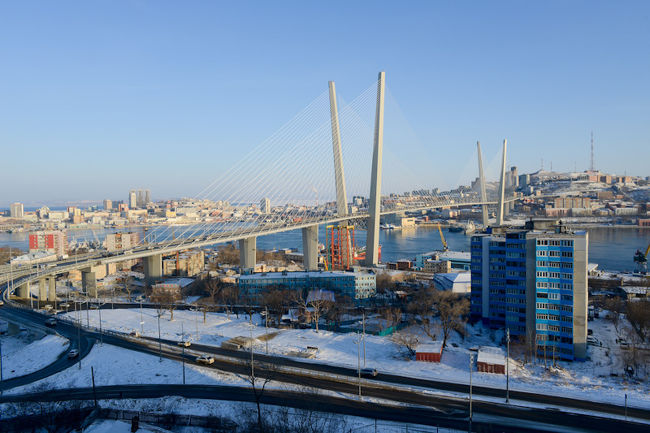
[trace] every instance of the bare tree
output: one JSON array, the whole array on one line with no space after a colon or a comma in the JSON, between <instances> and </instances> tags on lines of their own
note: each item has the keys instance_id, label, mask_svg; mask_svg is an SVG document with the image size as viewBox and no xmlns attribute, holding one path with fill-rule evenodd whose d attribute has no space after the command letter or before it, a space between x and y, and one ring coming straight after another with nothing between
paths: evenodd
<instances>
[{"instance_id":1,"label":"bare tree","mask_svg":"<svg viewBox=\"0 0 650 433\"><path fill-rule=\"evenodd\" d=\"M438 316L440 321L440 325L443 333L443 346L444 348L451 331L455 330L464 336L465 326L466 321L465 317L469 311L469 300L449 291L436 291L432 291L434 309Z\"/></svg>"},{"instance_id":2,"label":"bare tree","mask_svg":"<svg viewBox=\"0 0 650 433\"><path fill-rule=\"evenodd\" d=\"M620 316L623 310L623 303L620 298L617 297L608 299L604 302L605 308L610 311L610 319L614 325L617 335L619 330Z\"/></svg>"},{"instance_id":3,"label":"bare tree","mask_svg":"<svg viewBox=\"0 0 650 433\"><path fill-rule=\"evenodd\" d=\"M161 289L157 289L152 291L151 300L162 308L166 306L170 313L170 321L174 321L174 311L176 307L176 303L180 298L180 294L176 292L169 290Z\"/></svg>"},{"instance_id":4,"label":"bare tree","mask_svg":"<svg viewBox=\"0 0 650 433\"><path fill-rule=\"evenodd\" d=\"M383 319L386 320L386 325L388 329L393 326L397 326L401 321L402 313L401 309L397 307L385 307L380 309L380 314Z\"/></svg>"},{"instance_id":5,"label":"bare tree","mask_svg":"<svg viewBox=\"0 0 650 433\"><path fill-rule=\"evenodd\" d=\"M650 300L638 300L634 301L628 301L626 305L627 319L633 327L643 343L645 342L648 336L648 332L650 331Z\"/></svg>"},{"instance_id":6,"label":"bare tree","mask_svg":"<svg viewBox=\"0 0 650 433\"><path fill-rule=\"evenodd\" d=\"M239 265L239 250L232 244L227 244L218 249L218 258L219 262L231 265Z\"/></svg>"},{"instance_id":7,"label":"bare tree","mask_svg":"<svg viewBox=\"0 0 650 433\"><path fill-rule=\"evenodd\" d=\"M132 289L131 283L132 279L132 275L126 275L123 280L124 288L124 289L127 294L128 299L129 303L132 299L131 297Z\"/></svg>"},{"instance_id":8,"label":"bare tree","mask_svg":"<svg viewBox=\"0 0 650 433\"><path fill-rule=\"evenodd\" d=\"M400 331L402 332L397 332L392 335L391 340L400 348L406 350L408 356L411 357L415 356L418 343L418 337L414 334L410 332L406 331Z\"/></svg>"},{"instance_id":9,"label":"bare tree","mask_svg":"<svg viewBox=\"0 0 650 433\"><path fill-rule=\"evenodd\" d=\"M330 299L324 299L314 299L308 302L308 305L313 309L312 314L312 318L316 325L316 332L319 332L319 323L321 316L325 314L329 309L333 303Z\"/></svg>"}]
</instances>

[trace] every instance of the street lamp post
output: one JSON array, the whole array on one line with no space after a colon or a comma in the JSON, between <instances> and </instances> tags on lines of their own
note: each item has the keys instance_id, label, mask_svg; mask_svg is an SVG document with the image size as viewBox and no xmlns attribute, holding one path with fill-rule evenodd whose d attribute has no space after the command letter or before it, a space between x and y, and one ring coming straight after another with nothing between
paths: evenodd
<instances>
[{"instance_id":1,"label":"street lamp post","mask_svg":"<svg viewBox=\"0 0 650 433\"><path fill-rule=\"evenodd\" d=\"M358 396L360 400L362 398L361 383L361 349L362 339L357 330L357 341L355 341L356 346L357 344L358 362L358 366L357 370L358 376Z\"/></svg>"},{"instance_id":2,"label":"street lamp post","mask_svg":"<svg viewBox=\"0 0 650 433\"><path fill-rule=\"evenodd\" d=\"M509 328L507 328L506 331L507 352L506 365L506 402L508 405L509 401L509 353L510 335Z\"/></svg>"}]
</instances>

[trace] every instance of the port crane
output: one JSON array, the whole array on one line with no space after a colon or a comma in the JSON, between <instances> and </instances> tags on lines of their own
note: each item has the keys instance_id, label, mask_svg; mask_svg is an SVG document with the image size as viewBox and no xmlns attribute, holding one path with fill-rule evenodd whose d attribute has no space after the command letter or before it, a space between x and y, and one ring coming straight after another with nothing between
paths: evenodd
<instances>
[{"instance_id":1,"label":"port crane","mask_svg":"<svg viewBox=\"0 0 650 433\"><path fill-rule=\"evenodd\" d=\"M638 249L635 254L633 259L636 265L637 271L643 273L647 273L647 262L648 256L650 252L650 243L644 252Z\"/></svg>"},{"instance_id":2,"label":"port crane","mask_svg":"<svg viewBox=\"0 0 650 433\"><path fill-rule=\"evenodd\" d=\"M444 237L441 227L440 223L438 222L437 226L438 228L442 243L444 252L448 251L448 245Z\"/></svg>"}]
</instances>

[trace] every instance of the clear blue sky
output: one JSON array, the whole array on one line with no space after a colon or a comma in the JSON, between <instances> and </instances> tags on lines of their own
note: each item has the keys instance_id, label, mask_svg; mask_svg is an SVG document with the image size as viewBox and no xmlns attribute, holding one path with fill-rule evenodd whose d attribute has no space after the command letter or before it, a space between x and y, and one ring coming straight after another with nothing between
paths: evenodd
<instances>
[{"instance_id":1,"label":"clear blue sky","mask_svg":"<svg viewBox=\"0 0 650 433\"><path fill-rule=\"evenodd\" d=\"M327 80L335 80L340 93L352 97L368 87L381 69L386 71L389 89L426 152L431 151L432 170L454 181L471 156L476 139L485 144L486 160L495 155L501 140L507 136L511 145L509 161L524 171L537 170L542 157L557 170L587 169L590 130L596 135L596 168L611 172L650 176L650 1L456 1L394 2L369 1L283 2L151 1L17 1L0 3L0 148L2 152L0 207L14 201L32 203L105 198L125 199L130 187L150 187L155 198L192 195L247 150L253 148L327 88Z\"/></svg>"}]
</instances>

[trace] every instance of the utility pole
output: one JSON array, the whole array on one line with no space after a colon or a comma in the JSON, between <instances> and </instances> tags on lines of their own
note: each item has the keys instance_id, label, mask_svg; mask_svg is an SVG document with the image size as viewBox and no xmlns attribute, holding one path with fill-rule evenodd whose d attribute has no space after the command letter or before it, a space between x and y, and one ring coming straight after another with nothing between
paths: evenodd
<instances>
[{"instance_id":1,"label":"utility pole","mask_svg":"<svg viewBox=\"0 0 650 433\"><path fill-rule=\"evenodd\" d=\"M506 331L507 352L506 365L506 402L508 405L509 401L509 353L510 335L509 328L507 328Z\"/></svg>"},{"instance_id":2,"label":"utility pole","mask_svg":"<svg viewBox=\"0 0 650 433\"><path fill-rule=\"evenodd\" d=\"M101 308L103 304L99 304L101 305L98 305L99 324L100 340L100 345L103 345L103 340L102 323L101 312Z\"/></svg>"},{"instance_id":3,"label":"utility pole","mask_svg":"<svg viewBox=\"0 0 650 433\"><path fill-rule=\"evenodd\" d=\"M182 375L183 385L187 384L186 383L185 368L185 347L184 326L184 322L181 322L182 332L181 332L182 350Z\"/></svg>"},{"instance_id":4,"label":"utility pole","mask_svg":"<svg viewBox=\"0 0 650 433\"><path fill-rule=\"evenodd\" d=\"M94 404L96 408L97 406L97 398L95 384L94 373L94 369L91 365L91 375L93 392L94 400Z\"/></svg>"},{"instance_id":5,"label":"utility pole","mask_svg":"<svg viewBox=\"0 0 650 433\"><path fill-rule=\"evenodd\" d=\"M3 379L2 364L2 342L0 339L0 383Z\"/></svg>"},{"instance_id":6,"label":"utility pole","mask_svg":"<svg viewBox=\"0 0 650 433\"><path fill-rule=\"evenodd\" d=\"M268 308L269 307L265 306L265 333L266 351L267 356L269 352L268 347Z\"/></svg>"},{"instance_id":7,"label":"utility pole","mask_svg":"<svg viewBox=\"0 0 650 433\"><path fill-rule=\"evenodd\" d=\"M249 343L250 347L251 365L251 381L253 385L253 389L254 387L255 379L254 368L254 364L253 343L253 336L252 331L253 327L252 322L252 315L251 315L249 320L250 320L249 326L250 332L250 339Z\"/></svg>"},{"instance_id":8,"label":"utility pole","mask_svg":"<svg viewBox=\"0 0 650 433\"><path fill-rule=\"evenodd\" d=\"M79 314L77 323L78 337L78 349L81 353L81 313L79 309ZM81 368L81 354L80 352L78 358L79 359L78 364L79 371ZM77 303L75 299L75 301L75 311ZM79 308L80 310L80 306L79 304Z\"/></svg>"},{"instance_id":9,"label":"utility pole","mask_svg":"<svg viewBox=\"0 0 650 433\"><path fill-rule=\"evenodd\" d=\"M628 397L626 392L625 397L625 419L627 422L627 403Z\"/></svg>"},{"instance_id":10,"label":"utility pole","mask_svg":"<svg viewBox=\"0 0 650 433\"><path fill-rule=\"evenodd\" d=\"M160 317L161 315L158 311L157 314L158 331L159 343L159 362L162 362L162 353L161 338L160 321Z\"/></svg>"},{"instance_id":11,"label":"utility pole","mask_svg":"<svg viewBox=\"0 0 650 433\"><path fill-rule=\"evenodd\" d=\"M366 366L366 355L365 336L365 309L363 309L362 329L363 333L362 342L363 340L363 363L364 369Z\"/></svg>"},{"instance_id":12,"label":"utility pole","mask_svg":"<svg viewBox=\"0 0 650 433\"><path fill-rule=\"evenodd\" d=\"M141 318L140 322L141 328L141 335L143 335L144 334L143 329L144 322L143 318L142 301L140 301L140 314Z\"/></svg>"},{"instance_id":13,"label":"utility pole","mask_svg":"<svg viewBox=\"0 0 650 433\"><path fill-rule=\"evenodd\" d=\"M474 354L470 353L469 360L469 432L471 433L472 429L472 377L473 359L473 355Z\"/></svg>"},{"instance_id":14,"label":"utility pole","mask_svg":"<svg viewBox=\"0 0 650 433\"><path fill-rule=\"evenodd\" d=\"M361 359L360 353L361 347L361 338L358 333L358 330L357 333L357 342L356 340L358 355L358 394L360 401L362 397L361 386L361 372L360 374L361 368L361 363L360 359Z\"/></svg>"}]
</instances>

